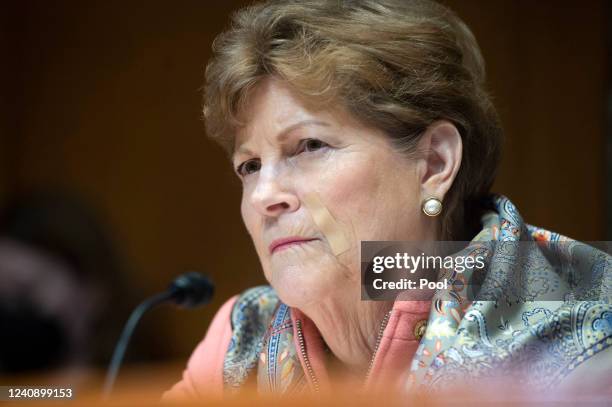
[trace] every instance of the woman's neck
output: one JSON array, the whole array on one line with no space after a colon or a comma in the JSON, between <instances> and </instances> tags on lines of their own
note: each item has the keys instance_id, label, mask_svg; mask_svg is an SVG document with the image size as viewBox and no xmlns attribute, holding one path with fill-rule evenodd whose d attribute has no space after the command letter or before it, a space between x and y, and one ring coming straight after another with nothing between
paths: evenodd
<instances>
[{"instance_id":1,"label":"woman's neck","mask_svg":"<svg viewBox=\"0 0 612 407\"><path fill-rule=\"evenodd\" d=\"M357 301L353 298L343 300L336 298L332 300L324 300L308 309L301 309L315 324L329 349L338 361L341 367L357 375L365 375L375 350L376 343L380 328L386 313L391 310L393 302L375 301Z\"/></svg>"}]
</instances>

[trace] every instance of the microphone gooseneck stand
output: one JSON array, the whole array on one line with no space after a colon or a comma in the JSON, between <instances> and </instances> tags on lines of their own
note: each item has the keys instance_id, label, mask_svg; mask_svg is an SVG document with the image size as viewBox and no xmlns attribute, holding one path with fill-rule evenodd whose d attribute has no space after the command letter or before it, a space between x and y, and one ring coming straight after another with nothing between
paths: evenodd
<instances>
[{"instance_id":1,"label":"microphone gooseneck stand","mask_svg":"<svg viewBox=\"0 0 612 407\"><path fill-rule=\"evenodd\" d=\"M166 291L155 295L147 299L138 305L131 314L125 325L114 351L111 360L107 373L103 390L103 395L106 400L110 397L131 337L138 323L145 312L165 302L172 301L181 306L188 308L193 308L209 302L213 295L214 291L214 287L211 281L206 277L196 272L191 272L179 276L169 287Z\"/></svg>"}]
</instances>

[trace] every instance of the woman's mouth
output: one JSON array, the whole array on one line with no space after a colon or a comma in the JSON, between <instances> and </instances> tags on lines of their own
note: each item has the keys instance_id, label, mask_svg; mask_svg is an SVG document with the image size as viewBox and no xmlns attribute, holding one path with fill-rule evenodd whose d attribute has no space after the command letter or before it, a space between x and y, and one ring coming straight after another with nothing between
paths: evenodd
<instances>
[{"instance_id":1,"label":"woman's mouth","mask_svg":"<svg viewBox=\"0 0 612 407\"><path fill-rule=\"evenodd\" d=\"M307 238L295 236L291 236L293 237L288 237L274 240L269 246L270 254L272 254L281 250L291 247L291 246L303 244L312 241L319 239L313 238Z\"/></svg>"}]
</instances>

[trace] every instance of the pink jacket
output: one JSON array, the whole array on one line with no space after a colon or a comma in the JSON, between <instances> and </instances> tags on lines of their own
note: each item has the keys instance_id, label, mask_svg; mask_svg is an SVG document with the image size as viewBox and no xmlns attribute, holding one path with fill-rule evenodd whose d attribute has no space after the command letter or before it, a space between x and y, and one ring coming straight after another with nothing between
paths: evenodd
<instances>
[{"instance_id":1,"label":"pink jacket","mask_svg":"<svg viewBox=\"0 0 612 407\"><path fill-rule=\"evenodd\" d=\"M421 327L429 315L431 303L427 301L397 301L388 316L388 320L380 337L366 384L369 388L380 383L387 385L400 382L409 369L410 363L419 343L422 332ZM238 296L234 296L221 307L214 318L203 341L199 343L189 360L181 380L163 395L164 400L177 400L194 399L202 397L220 397L224 389L223 373L224 359L232 336L231 313ZM329 376L324 363L324 343L314 323L297 309L293 308L290 311L294 333L293 337L296 350L300 348L299 337L296 327L300 324L305 344L306 356L298 352L301 366L311 387L329 388ZM310 367L318 383L313 383L311 375L307 374Z\"/></svg>"}]
</instances>

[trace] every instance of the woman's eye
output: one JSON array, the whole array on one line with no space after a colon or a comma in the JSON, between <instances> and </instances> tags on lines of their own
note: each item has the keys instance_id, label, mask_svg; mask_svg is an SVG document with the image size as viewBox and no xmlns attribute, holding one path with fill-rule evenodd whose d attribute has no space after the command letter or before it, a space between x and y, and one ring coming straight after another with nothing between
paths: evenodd
<instances>
[{"instance_id":1,"label":"woman's eye","mask_svg":"<svg viewBox=\"0 0 612 407\"><path fill-rule=\"evenodd\" d=\"M329 145L320 140L316 139L304 139L302 143L303 147L300 150L312 152L328 146Z\"/></svg>"},{"instance_id":2,"label":"woman's eye","mask_svg":"<svg viewBox=\"0 0 612 407\"><path fill-rule=\"evenodd\" d=\"M241 176L245 176L253 173L259 170L261 166L260 160L252 159L247 161L246 161L239 165L237 169L237 171Z\"/></svg>"}]
</instances>

